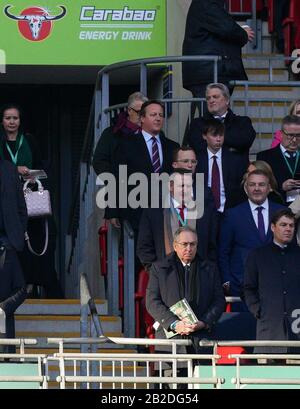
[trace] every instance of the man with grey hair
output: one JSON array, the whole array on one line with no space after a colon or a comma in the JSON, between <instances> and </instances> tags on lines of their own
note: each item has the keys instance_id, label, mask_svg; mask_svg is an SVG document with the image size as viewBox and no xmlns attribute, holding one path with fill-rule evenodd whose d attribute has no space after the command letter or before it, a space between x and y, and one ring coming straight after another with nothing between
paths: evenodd
<instances>
[{"instance_id":1,"label":"man with grey hair","mask_svg":"<svg viewBox=\"0 0 300 409\"><path fill-rule=\"evenodd\" d=\"M98 175L104 172L111 172L112 170L111 166L113 155L118 143L120 137L131 134L137 131L140 127L140 116L139 114L143 103L149 99L140 92L135 92L128 96L127 110L120 113L115 124L105 129L102 133L96 147L94 154L92 165L97 175Z\"/></svg>"},{"instance_id":2,"label":"man with grey hair","mask_svg":"<svg viewBox=\"0 0 300 409\"><path fill-rule=\"evenodd\" d=\"M165 338L163 329L168 331L172 331L177 338L186 337L191 338L193 342L193 348L187 352L194 352L199 353L199 343L200 339L210 337L213 328L224 310L225 304L225 300L220 282L219 273L215 263L201 260L197 254L197 247L198 241L196 231L187 225L179 228L174 234L173 248L174 252L163 260L152 264L146 295L146 307L148 311L159 324L157 332L157 338ZM198 321L192 324L174 314L169 308L184 298L187 300L196 316Z\"/></svg>"},{"instance_id":3,"label":"man with grey hair","mask_svg":"<svg viewBox=\"0 0 300 409\"><path fill-rule=\"evenodd\" d=\"M221 83L212 83L207 85L206 90L206 99L208 112L202 116L192 121L187 136L187 142L195 151L198 157L199 152L206 149L207 145L202 133L204 121L215 118L224 123L225 128L224 143L224 147L226 147L232 152L243 157L247 166L249 159L249 150L256 136L256 133L252 125L251 120L248 116L241 116L234 114L230 107L230 94L227 86Z\"/></svg>"}]
</instances>

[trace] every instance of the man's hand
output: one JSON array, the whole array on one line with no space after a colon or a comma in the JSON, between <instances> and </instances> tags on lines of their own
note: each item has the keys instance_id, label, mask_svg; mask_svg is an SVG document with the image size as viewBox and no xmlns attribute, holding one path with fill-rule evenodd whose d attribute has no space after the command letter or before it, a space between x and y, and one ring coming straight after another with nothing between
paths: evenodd
<instances>
[{"instance_id":1,"label":"man's hand","mask_svg":"<svg viewBox=\"0 0 300 409\"><path fill-rule=\"evenodd\" d=\"M121 225L120 222L118 218L110 218L112 219L108 219L108 223L109 221L113 227L114 225L114 227L119 229L120 227L121 229Z\"/></svg>"},{"instance_id":2,"label":"man's hand","mask_svg":"<svg viewBox=\"0 0 300 409\"><path fill-rule=\"evenodd\" d=\"M285 191L289 191L294 189L298 189L300 186L300 182L299 180L289 179L285 181L284 181L282 185L282 189Z\"/></svg>"},{"instance_id":3,"label":"man's hand","mask_svg":"<svg viewBox=\"0 0 300 409\"><path fill-rule=\"evenodd\" d=\"M255 36L255 34L251 27L250 27L246 25L242 27L247 33L248 37L248 41L251 42L252 42Z\"/></svg>"},{"instance_id":4,"label":"man's hand","mask_svg":"<svg viewBox=\"0 0 300 409\"><path fill-rule=\"evenodd\" d=\"M223 287L224 294L226 295L230 295L230 281L226 281L228 282L223 283L222 287Z\"/></svg>"},{"instance_id":5,"label":"man's hand","mask_svg":"<svg viewBox=\"0 0 300 409\"><path fill-rule=\"evenodd\" d=\"M179 320L175 327L175 330L178 334L183 335L188 335L198 330L206 328L206 324L202 321L198 321L198 322L193 324L189 324L187 321L187 319Z\"/></svg>"}]
</instances>

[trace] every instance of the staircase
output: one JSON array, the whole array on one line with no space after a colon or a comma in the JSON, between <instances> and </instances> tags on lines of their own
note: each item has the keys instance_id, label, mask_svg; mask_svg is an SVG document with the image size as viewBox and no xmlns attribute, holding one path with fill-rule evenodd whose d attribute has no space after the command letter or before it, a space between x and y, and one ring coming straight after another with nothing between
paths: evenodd
<instances>
[{"instance_id":1,"label":"staircase","mask_svg":"<svg viewBox=\"0 0 300 409\"><path fill-rule=\"evenodd\" d=\"M26 346L26 353L46 354L50 355L58 352L58 345L54 345L47 344L47 338L76 338L80 337L80 301L76 299L62 300L57 300L27 299L17 310L15 314L16 338L33 338L38 340L38 344L33 346ZM109 316L107 310L107 300L96 300L96 306L105 336L110 337L123 337L121 317ZM109 354L116 353L133 353L137 351L111 343L100 344L96 352ZM58 388L58 384L54 381L59 372L58 363L54 362L49 367L49 373L50 379L49 388ZM80 353L80 345L65 345L64 352L76 353ZM103 375L111 375L112 369L111 364L107 363L103 368ZM129 366L124 368L124 375L132 373L132 367ZM66 373L73 373L74 369L71 365L66 368ZM137 367L137 371L143 371L145 368ZM76 369L79 373L79 364ZM116 376L118 372L118 368L116 368ZM111 387L108 383L105 387Z\"/></svg>"},{"instance_id":2,"label":"staircase","mask_svg":"<svg viewBox=\"0 0 300 409\"><path fill-rule=\"evenodd\" d=\"M284 60L279 61L272 61L274 86L255 86L249 87L249 98L248 115L252 120L253 125L257 133L257 137L251 149L252 156L262 150L270 148L274 131L280 128L282 118L288 113L288 108L291 102L300 98L300 87L282 86L275 85L279 81L288 81L290 76L288 67L285 64ZM274 57L280 54L274 54L272 48L272 40L268 30L267 22L263 22L262 27L262 46L260 50L254 51L249 44L243 49L244 65L246 69L249 81L269 81L269 57ZM236 86L232 97L233 101L234 112L241 115L245 115L245 104L238 99L245 97L244 87ZM259 99L266 100L260 102ZM254 59L259 56L260 59Z\"/></svg>"}]
</instances>

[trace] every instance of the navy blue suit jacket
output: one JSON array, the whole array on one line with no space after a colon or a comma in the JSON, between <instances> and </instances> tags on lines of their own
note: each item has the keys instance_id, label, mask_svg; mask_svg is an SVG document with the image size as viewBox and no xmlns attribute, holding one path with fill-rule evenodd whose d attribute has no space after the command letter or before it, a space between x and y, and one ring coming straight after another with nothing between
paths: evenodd
<instances>
[{"instance_id":1,"label":"navy blue suit jacket","mask_svg":"<svg viewBox=\"0 0 300 409\"><path fill-rule=\"evenodd\" d=\"M219 266L221 273L223 283L230 280L231 295L239 296L241 287L243 283L244 271L245 264L249 251L256 248L267 244L272 241L272 233L269 226L265 242L260 239L258 229L253 218L250 206L248 200L239 205L226 211L225 216L222 222L221 227L219 246ZM285 206L269 201L269 220L277 210Z\"/></svg>"}]
</instances>

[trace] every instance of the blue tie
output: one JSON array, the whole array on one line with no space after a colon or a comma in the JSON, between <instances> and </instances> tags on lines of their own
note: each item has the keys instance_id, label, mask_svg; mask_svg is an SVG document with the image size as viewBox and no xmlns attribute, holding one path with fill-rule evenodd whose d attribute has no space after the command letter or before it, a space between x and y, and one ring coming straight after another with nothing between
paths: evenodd
<instances>
[{"instance_id":1,"label":"blue tie","mask_svg":"<svg viewBox=\"0 0 300 409\"><path fill-rule=\"evenodd\" d=\"M258 228L259 234L261 241L265 241L266 237L265 230L264 218L263 217L262 210L265 208L261 206L259 206L255 209L258 213Z\"/></svg>"}]
</instances>

